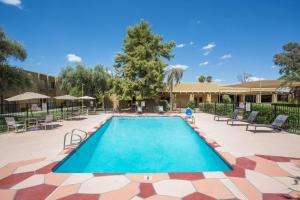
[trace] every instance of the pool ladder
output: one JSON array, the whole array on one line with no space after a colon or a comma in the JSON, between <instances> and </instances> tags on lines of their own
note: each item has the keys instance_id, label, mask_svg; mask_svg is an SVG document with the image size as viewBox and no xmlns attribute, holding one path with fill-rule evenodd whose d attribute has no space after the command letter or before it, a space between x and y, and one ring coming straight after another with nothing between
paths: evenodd
<instances>
[{"instance_id":1,"label":"pool ladder","mask_svg":"<svg viewBox=\"0 0 300 200\"><path fill-rule=\"evenodd\" d=\"M195 124L195 118L192 114L191 120L192 118L192 123Z\"/></svg>"},{"instance_id":2,"label":"pool ladder","mask_svg":"<svg viewBox=\"0 0 300 200\"><path fill-rule=\"evenodd\" d=\"M87 132L84 131L79 129L74 129L70 132L67 132L64 136L63 150L64 150L70 147L78 145L82 142L87 138ZM70 143L67 143L67 139L68 135L70 137L69 142Z\"/></svg>"}]
</instances>

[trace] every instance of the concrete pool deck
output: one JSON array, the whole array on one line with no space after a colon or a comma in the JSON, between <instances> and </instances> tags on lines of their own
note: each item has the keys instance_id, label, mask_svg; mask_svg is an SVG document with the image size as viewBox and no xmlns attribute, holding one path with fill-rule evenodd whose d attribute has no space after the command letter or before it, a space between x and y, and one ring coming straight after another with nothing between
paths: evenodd
<instances>
[{"instance_id":1,"label":"concrete pool deck","mask_svg":"<svg viewBox=\"0 0 300 200\"><path fill-rule=\"evenodd\" d=\"M0 199L118 199L132 199L136 200L143 199L183 199L187 200L198 199L293 199L300 198L300 183L295 185L293 177L300 176L300 136L286 133L254 133L245 131L245 126L230 126L223 122L213 121L213 115L202 113L196 113L196 125L190 124L224 159L232 165L234 171L226 172L180 173L139 174L58 174L50 172L52 168L71 151L62 152L64 134L74 128L93 131L111 115L106 114L86 116L84 120L58 122L60 126L52 130L35 130L23 133L12 133L0 135Z\"/></svg>"}]
</instances>

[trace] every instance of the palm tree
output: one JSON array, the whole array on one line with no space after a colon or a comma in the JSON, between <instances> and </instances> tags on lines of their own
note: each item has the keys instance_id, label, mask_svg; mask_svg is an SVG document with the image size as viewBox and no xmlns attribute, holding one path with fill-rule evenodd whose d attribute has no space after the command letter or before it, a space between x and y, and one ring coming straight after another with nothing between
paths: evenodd
<instances>
[{"instance_id":1,"label":"palm tree","mask_svg":"<svg viewBox=\"0 0 300 200\"><path fill-rule=\"evenodd\" d=\"M204 83L206 79L207 78L203 75L202 75L198 77L198 82Z\"/></svg>"},{"instance_id":2,"label":"palm tree","mask_svg":"<svg viewBox=\"0 0 300 200\"><path fill-rule=\"evenodd\" d=\"M207 83L211 83L212 81L212 75L211 77L210 75L206 77L206 81Z\"/></svg>"},{"instance_id":3,"label":"palm tree","mask_svg":"<svg viewBox=\"0 0 300 200\"><path fill-rule=\"evenodd\" d=\"M170 99L170 109L172 112L173 108L173 95L172 97L173 89L174 82L175 80L175 85L176 85L181 82L180 81L183 75L183 70L180 68L173 68L168 71L167 84L169 85Z\"/></svg>"}]
</instances>

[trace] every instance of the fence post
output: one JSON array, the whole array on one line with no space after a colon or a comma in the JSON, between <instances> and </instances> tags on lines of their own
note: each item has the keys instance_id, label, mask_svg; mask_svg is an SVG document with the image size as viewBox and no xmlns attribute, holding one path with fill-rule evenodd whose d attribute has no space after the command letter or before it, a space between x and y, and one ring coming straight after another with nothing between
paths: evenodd
<instances>
[{"instance_id":1,"label":"fence post","mask_svg":"<svg viewBox=\"0 0 300 200\"><path fill-rule=\"evenodd\" d=\"M216 114L216 108L217 106L215 101L214 112L215 116Z\"/></svg>"},{"instance_id":2,"label":"fence post","mask_svg":"<svg viewBox=\"0 0 300 200\"><path fill-rule=\"evenodd\" d=\"M274 120L276 118L277 114L277 106L278 105L274 104Z\"/></svg>"}]
</instances>

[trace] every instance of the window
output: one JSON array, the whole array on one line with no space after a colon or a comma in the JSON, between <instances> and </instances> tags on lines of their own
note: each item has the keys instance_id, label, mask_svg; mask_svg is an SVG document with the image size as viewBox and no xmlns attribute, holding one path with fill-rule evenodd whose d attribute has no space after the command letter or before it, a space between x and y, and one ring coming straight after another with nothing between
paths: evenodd
<instances>
[{"instance_id":1,"label":"window","mask_svg":"<svg viewBox=\"0 0 300 200\"><path fill-rule=\"evenodd\" d=\"M277 95L277 101L282 102L288 102L288 95L287 94L283 94L281 95Z\"/></svg>"},{"instance_id":2,"label":"window","mask_svg":"<svg viewBox=\"0 0 300 200\"><path fill-rule=\"evenodd\" d=\"M271 103L272 101L272 95L262 95L261 98L261 103Z\"/></svg>"},{"instance_id":3,"label":"window","mask_svg":"<svg viewBox=\"0 0 300 200\"><path fill-rule=\"evenodd\" d=\"M245 101L251 103L255 103L256 101L256 95L246 95L245 97Z\"/></svg>"},{"instance_id":4,"label":"window","mask_svg":"<svg viewBox=\"0 0 300 200\"><path fill-rule=\"evenodd\" d=\"M49 81L48 84L48 88L51 90L55 89L55 82L51 81Z\"/></svg>"},{"instance_id":5,"label":"window","mask_svg":"<svg viewBox=\"0 0 300 200\"><path fill-rule=\"evenodd\" d=\"M42 89L46 89L46 81L44 80L40 80L40 88Z\"/></svg>"}]
</instances>

